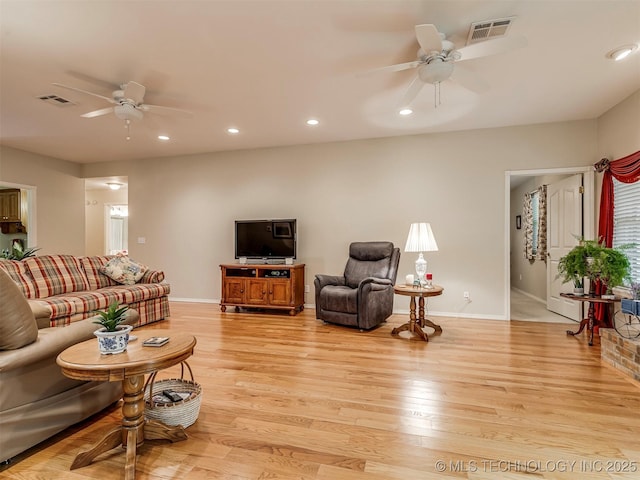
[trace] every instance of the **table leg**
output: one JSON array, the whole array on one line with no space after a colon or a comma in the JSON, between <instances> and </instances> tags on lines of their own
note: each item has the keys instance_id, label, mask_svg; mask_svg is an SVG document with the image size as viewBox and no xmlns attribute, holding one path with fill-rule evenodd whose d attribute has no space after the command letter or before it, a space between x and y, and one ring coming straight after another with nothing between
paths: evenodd
<instances>
[{"instance_id":1,"label":"table leg","mask_svg":"<svg viewBox=\"0 0 640 480\"><path fill-rule=\"evenodd\" d=\"M116 447L122 444L121 429L121 425L109 431L99 442L98 442L91 448L89 450L78 453L70 468L72 470L89 465L95 457Z\"/></svg>"},{"instance_id":2,"label":"table leg","mask_svg":"<svg viewBox=\"0 0 640 480\"><path fill-rule=\"evenodd\" d=\"M416 321L416 306L415 297L411 295L410 302L410 321L406 323L399 327L393 329L392 332L393 335L400 333L402 331L408 330L411 335L415 334L425 341L428 341L428 337L422 330L419 325Z\"/></svg>"},{"instance_id":3,"label":"table leg","mask_svg":"<svg viewBox=\"0 0 640 480\"><path fill-rule=\"evenodd\" d=\"M589 302L588 312L588 316L581 321L578 330L574 332L570 330L566 330L566 334L574 336L580 334L584 330L585 326L589 335L588 343L589 347L593 345L593 336L595 315L594 302Z\"/></svg>"},{"instance_id":4,"label":"table leg","mask_svg":"<svg viewBox=\"0 0 640 480\"><path fill-rule=\"evenodd\" d=\"M171 427L155 421L145 421L144 414L145 405L144 400L144 375L138 375L123 379L123 404L122 411L123 417L121 425L109 431L98 443L88 450L78 454L72 463L71 470L87 466L99 455L121 445L126 449L125 474L125 480L135 480L136 457L137 448L143 444L145 439L166 439L174 442L187 439L187 435L182 426Z\"/></svg>"},{"instance_id":5,"label":"table leg","mask_svg":"<svg viewBox=\"0 0 640 480\"><path fill-rule=\"evenodd\" d=\"M433 322L429 319L425 318L425 302L424 297L419 297L419 310L418 325L423 328L425 326L433 328L437 332L442 332L442 328L438 325Z\"/></svg>"}]
</instances>

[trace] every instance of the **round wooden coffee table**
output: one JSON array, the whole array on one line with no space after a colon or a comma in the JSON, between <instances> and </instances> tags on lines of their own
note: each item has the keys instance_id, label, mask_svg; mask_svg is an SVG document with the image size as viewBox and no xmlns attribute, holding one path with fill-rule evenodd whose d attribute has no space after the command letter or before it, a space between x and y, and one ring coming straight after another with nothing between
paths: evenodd
<instances>
[{"instance_id":1,"label":"round wooden coffee table","mask_svg":"<svg viewBox=\"0 0 640 480\"><path fill-rule=\"evenodd\" d=\"M410 321L392 330L392 334L395 335L405 330L409 331L412 336L415 335L424 341L428 341L428 335L421 329L426 326L433 328L437 332L442 332L442 328L425 317L424 298L427 297L442 295L444 288L435 284L430 288L425 288L408 285L396 285L394 288L394 293L399 295L410 296ZM419 297L419 311L418 316L416 316L416 297Z\"/></svg>"},{"instance_id":2,"label":"round wooden coffee table","mask_svg":"<svg viewBox=\"0 0 640 480\"><path fill-rule=\"evenodd\" d=\"M71 470L89 465L95 457L120 445L126 448L125 480L135 479L136 453L137 447L143 444L145 439L166 439L173 442L187 439L187 435L182 426L171 427L156 421L145 421L144 413L145 409L144 395L145 375L178 364L191 356L196 344L196 338L192 335L166 330L155 330L135 331L138 339L129 343L126 352L113 355L103 355L99 353L97 341L93 339L71 346L58 355L57 362L65 376L78 380L93 381L122 381L123 391L122 424L111 430L91 448L78 454L71 466ZM142 347L142 341L155 336L165 336L170 338L169 342L161 347Z\"/></svg>"}]
</instances>

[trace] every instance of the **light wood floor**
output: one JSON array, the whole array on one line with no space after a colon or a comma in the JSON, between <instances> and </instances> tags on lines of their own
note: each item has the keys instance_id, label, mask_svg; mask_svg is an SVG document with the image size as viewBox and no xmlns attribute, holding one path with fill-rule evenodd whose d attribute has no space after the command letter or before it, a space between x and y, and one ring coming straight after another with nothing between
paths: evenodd
<instances>
[{"instance_id":1,"label":"light wood floor","mask_svg":"<svg viewBox=\"0 0 640 480\"><path fill-rule=\"evenodd\" d=\"M311 309L293 317L277 314L220 313L217 305L172 303L172 319L146 328L168 328L195 333L199 341L190 363L204 392L199 420L187 430L190 438L184 442L148 441L139 450L136 479L269 479L364 480L454 478L485 479L640 479L640 385L600 362L599 343L588 348L585 336L567 337L565 324L491 321L472 319L434 318L444 329L428 343L391 337L390 330L407 319L395 314L388 323L369 333L317 322ZM12 479L122 479L125 456L119 448L102 455L94 464L69 472L69 467L77 452L89 446L121 418L118 405L62 433L18 458L0 477Z\"/></svg>"}]
</instances>

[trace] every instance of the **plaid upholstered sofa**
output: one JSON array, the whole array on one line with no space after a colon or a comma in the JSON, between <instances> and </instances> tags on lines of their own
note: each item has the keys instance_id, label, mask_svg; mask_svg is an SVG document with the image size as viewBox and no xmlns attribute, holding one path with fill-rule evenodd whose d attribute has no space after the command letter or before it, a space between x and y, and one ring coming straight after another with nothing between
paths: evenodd
<instances>
[{"instance_id":1,"label":"plaid upholstered sofa","mask_svg":"<svg viewBox=\"0 0 640 480\"><path fill-rule=\"evenodd\" d=\"M64 326L89 317L97 310L102 310L115 301L127 305L138 312L139 316L138 326L161 320L169 316L168 296L171 287L164 280L164 272L149 269L134 285L120 284L100 271L114 256L87 256L79 257L68 255L43 255L20 260L0 260L0 266L11 278L30 302L37 302L42 308L33 310L43 312L36 318L39 328L60 326Z\"/></svg>"}]
</instances>

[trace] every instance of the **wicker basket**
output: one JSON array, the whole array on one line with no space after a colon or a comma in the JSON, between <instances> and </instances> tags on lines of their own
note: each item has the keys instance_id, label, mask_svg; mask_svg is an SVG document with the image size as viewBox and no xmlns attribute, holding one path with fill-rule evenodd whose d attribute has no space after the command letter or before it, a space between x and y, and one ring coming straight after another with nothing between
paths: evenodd
<instances>
[{"instance_id":1,"label":"wicker basket","mask_svg":"<svg viewBox=\"0 0 640 480\"><path fill-rule=\"evenodd\" d=\"M187 362L182 362L181 367L181 378L177 379L165 379L156 381L157 372L152 373L146 381L144 390L145 410L145 417L149 420L157 420L169 426L175 426L180 425L185 428L189 427L197 420L200 408L202 396L202 390L200 385L194 381L193 372ZM154 395L162 395L162 391L170 389L179 394L190 394L187 398L181 401L170 403L158 402L154 400ZM190 374L191 380L184 379L184 367L186 366Z\"/></svg>"}]
</instances>

